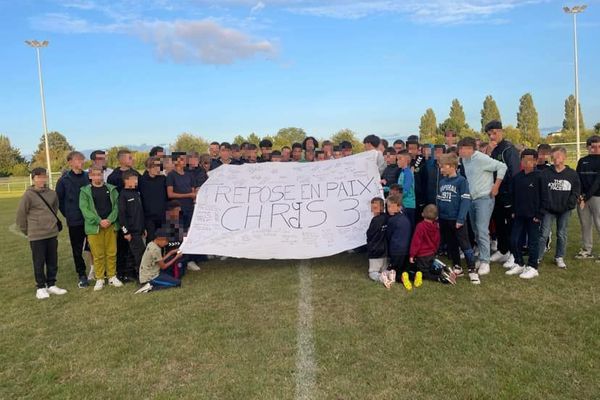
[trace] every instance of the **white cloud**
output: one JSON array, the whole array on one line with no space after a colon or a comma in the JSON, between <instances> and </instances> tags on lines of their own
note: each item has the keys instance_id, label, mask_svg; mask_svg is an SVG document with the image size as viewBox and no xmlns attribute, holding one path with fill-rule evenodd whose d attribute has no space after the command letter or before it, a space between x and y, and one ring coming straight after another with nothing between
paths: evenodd
<instances>
[{"instance_id":1,"label":"white cloud","mask_svg":"<svg viewBox=\"0 0 600 400\"><path fill-rule=\"evenodd\" d=\"M264 4L261 0L257 3L251 9L251 14L255 14L259 12L266 7L265 2Z\"/></svg>"},{"instance_id":2,"label":"white cloud","mask_svg":"<svg viewBox=\"0 0 600 400\"><path fill-rule=\"evenodd\" d=\"M160 21L154 22L140 22L135 29L142 39L153 45L159 58L181 63L231 64L238 60L251 58L258 55L263 55L267 57L275 56L276 50L273 44L266 40L256 40L237 30L226 28L210 20L191 21L180 20L171 22Z\"/></svg>"}]
</instances>

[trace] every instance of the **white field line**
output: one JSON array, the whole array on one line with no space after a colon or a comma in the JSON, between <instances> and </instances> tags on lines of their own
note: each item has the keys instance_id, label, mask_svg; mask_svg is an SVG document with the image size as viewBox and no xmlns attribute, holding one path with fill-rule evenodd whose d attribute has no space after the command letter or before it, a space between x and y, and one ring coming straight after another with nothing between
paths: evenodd
<instances>
[{"instance_id":1,"label":"white field line","mask_svg":"<svg viewBox=\"0 0 600 400\"><path fill-rule=\"evenodd\" d=\"M312 282L311 273L308 261L302 261L298 267L300 287L298 309L297 344L296 379L296 394L295 398L298 400L306 400L314 398L314 389L316 377L316 365L312 323L313 319L312 294Z\"/></svg>"}]
</instances>

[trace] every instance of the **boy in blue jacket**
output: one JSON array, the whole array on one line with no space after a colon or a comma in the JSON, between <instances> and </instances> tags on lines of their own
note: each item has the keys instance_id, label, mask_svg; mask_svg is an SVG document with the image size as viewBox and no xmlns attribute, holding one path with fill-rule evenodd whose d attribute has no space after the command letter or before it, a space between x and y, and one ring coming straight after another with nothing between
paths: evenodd
<instances>
[{"instance_id":1,"label":"boy in blue jacket","mask_svg":"<svg viewBox=\"0 0 600 400\"><path fill-rule=\"evenodd\" d=\"M439 212L439 221L441 234L445 239L449 256L454 266L454 271L458 277L463 274L459 250L459 246L465 255L470 279L473 284L480 284L479 276L476 270L473 251L470 244L466 222L467 214L471 205L471 199L468 182L465 178L457 174L458 158L455 154L448 153L441 156L439 162L441 172L443 177L440 181L437 198L437 204Z\"/></svg>"},{"instance_id":2,"label":"boy in blue jacket","mask_svg":"<svg viewBox=\"0 0 600 400\"><path fill-rule=\"evenodd\" d=\"M402 198L402 211L409 219L411 223L411 227L414 228L416 221L416 208L415 185L415 180L413 172L410 165L411 157L407 150L403 150L397 156L397 161L399 169L398 182L402 190L403 195Z\"/></svg>"}]
</instances>

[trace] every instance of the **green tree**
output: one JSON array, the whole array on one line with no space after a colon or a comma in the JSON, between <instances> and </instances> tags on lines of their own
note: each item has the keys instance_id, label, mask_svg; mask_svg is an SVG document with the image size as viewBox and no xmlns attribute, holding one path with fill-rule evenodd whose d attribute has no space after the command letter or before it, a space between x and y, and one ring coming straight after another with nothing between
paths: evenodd
<instances>
[{"instance_id":1,"label":"green tree","mask_svg":"<svg viewBox=\"0 0 600 400\"><path fill-rule=\"evenodd\" d=\"M364 148L362 141L358 138L357 133L349 129L342 129L335 133L330 139L335 145L339 145L343 141L347 141L352 143L354 153L363 152Z\"/></svg>"},{"instance_id":2,"label":"green tree","mask_svg":"<svg viewBox=\"0 0 600 400\"><path fill-rule=\"evenodd\" d=\"M246 139L247 142L254 144L257 146L258 146L261 140L261 139L256 133L252 132Z\"/></svg>"},{"instance_id":3,"label":"green tree","mask_svg":"<svg viewBox=\"0 0 600 400\"><path fill-rule=\"evenodd\" d=\"M439 141L443 141L442 136L438 135L437 128L437 123L435 114L432 108L428 108L421 118L420 121L419 131L420 141L423 143L435 143Z\"/></svg>"},{"instance_id":4,"label":"green tree","mask_svg":"<svg viewBox=\"0 0 600 400\"><path fill-rule=\"evenodd\" d=\"M63 170L67 165L67 160L66 160L68 153L74 150L74 147L70 145L65 136L57 132L48 132L48 138L50 157L50 162L52 171L55 172ZM37 150L33 153L31 166L32 168L39 167L47 168L44 135L42 135Z\"/></svg>"},{"instance_id":5,"label":"green tree","mask_svg":"<svg viewBox=\"0 0 600 400\"><path fill-rule=\"evenodd\" d=\"M232 143L239 145L240 145L246 141L246 140L243 136L239 135L238 135L236 136L235 136Z\"/></svg>"},{"instance_id":6,"label":"green tree","mask_svg":"<svg viewBox=\"0 0 600 400\"><path fill-rule=\"evenodd\" d=\"M594 125L594 132L596 135L600 135L600 122L599 122Z\"/></svg>"},{"instance_id":7,"label":"green tree","mask_svg":"<svg viewBox=\"0 0 600 400\"><path fill-rule=\"evenodd\" d=\"M483 103L483 107L481 111L481 133L485 133L485 127L490 121L495 120L501 121L501 118L499 110L495 101L491 95L487 95Z\"/></svg>"},{"instance_id":8,"label":"green tree","mask_svg":"<svg viewBox=\"0 0 600 400\"><path fill-rule=\"evenodd\" d=\"M569 95L569 97L565 100L565 104L564 109L565 117L563 121L563 131L575 131L575 98L573 95ZM585 128L583 119L583 115L581 111L581 105L579 102L579 124L580 132L584 132Z\"/></svg>"},{"instance_id":9,"label":"green tree","mask_svg":"<svg viewBox=\"0 0 600 400\"><path fill-rule=\"evenodd\" d=\"M15 174L15 168L20 165L24 165L26 166L24 158L21 155L19 149L15 148L11 145L10 139L6 136L0 134L0 177L4 177L9 176Z\"/></svg>"},{"instance_id":10,"label":"green tree","mask_svg":"<svg viewBox=\"0 0 600 400\"><path fill-rule=\"evenodd\" d=\"M540 132L538 122L538 114L535 107L531 93L525 93L520 100L519 110L517 114L517 124L516 128L520 130L521 136L520 140L514 142L530 146L536 145L540 140Z\"/></svg>"},{"instance_id":11,"label":"green tree","mask_svg":"<svg viewBox=\"0 0 600 400\"><path fill-rule=\"evenodd\" d=\"M196 136L190 133L182 133L176 138L175 142L171 145L171 149L175 151L196 152L200 154L204 153L208 153L209 144L206 140L199 136Z\"/></svg>"},{"instance_id":12,"label":"green tree","mask_svg":"<svg viewBox=\"0 0 600 400\"><path fill-rule=\"evenodd\" d=\"M459 135L464 135L464 131L470 129L466 121L465 114L463 108L458 99L453 99L450 110L448 118L438 126L438 133L443 136L444 132L448 130L453 130Z\"/></svg>"},{"instance_id":13,"label":"green tree","mask_svg":"<svg viewBox=\"0 0 600 400\"><path fill-rule=\"evenodd\" d=\"M273 139L273 144L274 148L279 149L284 146L291 146L295 142L302 142L306 137L306 132L302 128L292 127L284 128L279 130Z\"/></svg>"},{"instance_id":14,"label":"green tree","mask_svg":"<svg viewBox=\"0 0 600 400\"><path fill-rule=\"evenodd\" d=\"M503 130L504 134L504 138L514 144L518 144L521 143L522 134L520 130L519 129L512 126L513 125L507 125L509 126L505 126ZM532 145L534 144L529 144Z\"/></svg>"}]
</instances>

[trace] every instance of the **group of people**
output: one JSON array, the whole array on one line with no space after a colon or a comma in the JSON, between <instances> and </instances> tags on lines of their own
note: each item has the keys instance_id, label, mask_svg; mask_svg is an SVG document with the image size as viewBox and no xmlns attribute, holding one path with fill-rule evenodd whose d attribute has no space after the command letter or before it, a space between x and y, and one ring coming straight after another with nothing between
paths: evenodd
<instances>
[{"instance_id":1,"label":"group of people","mask_svg":"<svg viewBox=\"0 0 600 400\"><path fill-rule=\"evenodd\" d=\"M380 173L387 199L373 198L371 205L373 217L367 233L367 245L369 256L369 278L388 286L400 281L407 290L420 286L423 278L455 285L457 277L464 275L460 260L465 260L470 281L474 284L481 284L480 277L490 273L490 263L500 263L506 270L506 275L517 275L525 280L539 276L538 266L550 246L552 226L556 224L556 245L554 261L558 268L566 268L567 229L572 209L577 209L581 225L582 247L576 255L576 259L593 259L592 247L593 227L600 233L600 136L590 136L585 143L589 154L580 159L575 170L565 164L567 152L564 147L541 144L535 148L518 148L504 138L501 121L491 121L484 127L490 142L482 142L468 136L455 143L456 135L450 131L445 133L446 145L419 145L417 137L409 137L406 142L396 141L393 145L382 150ZM441 254L447 255L452 265L447 265L435 257ZM378 147L378 138L367 137L373 147Z\"/></svg>"},{"instance_id":2,"label":"group of people","mask_svg":"<svg viewBox=\"0 0 600 400\"><path fill-rule=\"evenodd\" d=\"M416 136L390 143L372 134L363 140L365 150L377 150L377 162L385 197L372 200L373 219L366 235L370 277L388 286L398 280L408 289L421 285L423 278L452 283L462 274L461 257L465 258L471 283L480 283L479 276L489 273L491 262L503 262L508 274L529 278L537 276L538 259L542 259L553 221L557 220L556 264L565 268L566 227L571 210L579 205L584 246L576 258L592 258L592 223L600 229L600 136L588 138L589 155L581 159L576 172L565 165L565 149L542 145L521 151L504 139L501 122L493 121L485 127L491 141L483 143L471 138L458 139L454 131L445 132L445 145L420 144ZM186 271L198 271L205 256L183 254L178 250L190 226L198 190L208 178L207 172L226 164L234 165L268 162L314 162L349 156L353 151L352 143L347 141L337 144L308 137L302 142L274 151L272 141L264 139L257 146L251 143L235 144L212 142L207 155L174 151L168 156L162 147L152 147L142 175L134 169L131 151L123 149L117 153L118 165L114 170L106 166L106 153L99 149L90 154L91 166L84 170L85 156L75 150L66 157L69 167L58 180L55 191L48 188L46 170L36 167L31 174L33 184L22 197L17 212L17 226L29 238L37 288L36 297L42 299L67 292L56 286L58 234L62 228L59 211L66 221L79 288L88 288L90 280L95 280L94 291L102 290L105 284L120 288L127 282L139 283L138 293L179 286ZM447 266L435 257L441 252L447 253L453 265ZM490 234L496 238L497 250L492 255ZM89 273L83 256L86 250L90 251ZM529 255L527 265L522 261L525 247ZM547 161L551 154L553 165Z\"/></svg>"}]
</instances>

